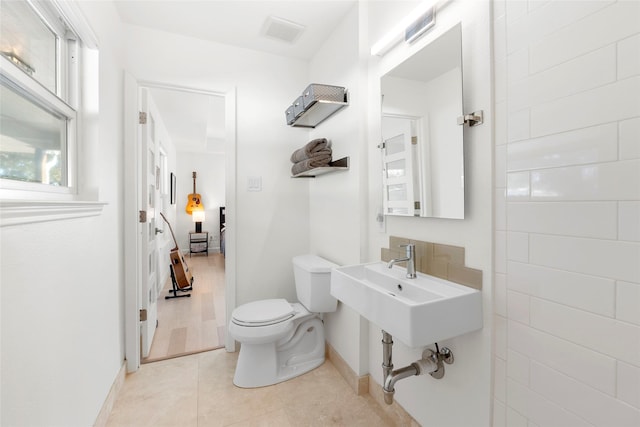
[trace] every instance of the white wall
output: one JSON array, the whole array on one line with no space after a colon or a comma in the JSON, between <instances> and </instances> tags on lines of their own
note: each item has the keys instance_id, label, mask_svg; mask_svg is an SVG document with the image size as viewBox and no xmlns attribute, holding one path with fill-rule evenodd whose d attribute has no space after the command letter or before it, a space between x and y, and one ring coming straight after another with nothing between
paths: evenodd
<instances>
[{"instance_id":1,"label":"white wall","mask_svg":"<svg viewBox=\"0 0 640 427\"><path fill-rule=\"evenodd\" d=\"M291 260L293 256L308 251L308 196L305 183L290 178L290 154L308 139L308 131L288 128L284 119L284 111L305 87L308 63L301 61L139 27L127 26L127 64L132 74L140 80L217 92L237 87L237 154L236 177L238 188L236 196L237 216L237 265L243 267L238 269L236 286L237 304L259 299L278 297L295 299ZM248 177L262 177L262 192L247 192ZM190 174L179 179L181 185L190 178ZM175 56L175 52L181 52L179 62Z\"/></svg>"},{"instance_id":2,"label":"white wall","mask_svg":"<svg viewBox=\"0 0 640 427\"><path fill-rule=\"evenodd\" d=\"M456 363L448 369L444 380L438 381L428 376L406 379L396 385L396 400L419 422L426 425L490 425L491 319L492 272L491 241L492 178L490 41L489 2L461 2L448 5L439 15L437 27L419 42L419 47L462 20L465 57L465 108L470 111L483 108L488 119L484 126L465 132L467 186L466 219L462 221L395 217L387 219L387 233L380 233L374 220L382 201L379 151L376 147L380 138L379 76L414 51L400 46L381 60L370 57L369 48L382 34L413 8L414 3L382 2L366 2L345 19L311 62L311 81L348 86L351 95L350 106L311 132L316 137L324 136L334 140L334 158L349 154L351 163L350 171L321 176L310 183L311 246L313 251L342 264L380 260L380 248L388 246L388 235L394 235L466 247L467 265L484 271L485 330L444 342L456 353ZM371 387L380 387L382 354L380 328L363 320L349 308L339 304L339 311L325 316L328 341L358 374L371 373L375 383ZM394 365L400 368L420 357L422 349L410 349L397 342L394 347Z\"/></svg>"},{"instance_id":3,"label":"white wall","mask_svg":"<svg viewBox=\"0 0 640 427\"><path fill-rule=\"evenodd\" d=\"M2 425L92 425L123 361L123 214L123 173L122 144L123 68L129 70L137 79L214 91L237 87L237 179L240 189L237 195L237 261L242 267L237 275L237 303L277 296L294 299L295 295L291 262L292 256L309 251L307 186L303 181L290 179L289 154L308 140L309 131L286 127L283 111L307 84L308 63L121 24L112 4L105 2L79 2L100 40L100 142L94 168L100 170L99 198L108 203L100 217L2 228ZM263 192L246 192L247 177L262 176ZM181 61L176 61L175 52L181 52Z\"/></svg>"},{"instance_id":4,"label":"white wall","mask_svg":"<svg viewBox=\"0 0 640 427\"><path fill-rule=\"evenodd\" d=\"M485 124L464 130L465 168L465 220L454 220L426 218L386 217L386 233L378 232L378 225L372 222L369 232L370 260L380 260L380 247L388 247L388 236L392 235L464 247L466 251L466 265L483 271L483 288L484 326L483 330L439 343L448 347L454 352L457 361L451 366L447 366L446 376L440 381L427 376L412 377L396 384L396 399L419 423L443 426L486 426L490 424L491 356L492 268L492 120L490 44L490 3L483 1L463 1L449 2L437 12L436 26L410 48L401 43L379 60L372 59L371 86L374 100L380 92L378 80L380 76L417 50L461 21L462 27L464 111L485 110ZM371 197L368 218L373 219L381 204L379 154L374 142L380 139L379 106L371 102L370 127L370 191ZM385 19L394 6L394 2L374 2L370 8L370 22L377 25L370 27L371 43L398 21ZM378 387L382 382L381 364L382 360L381 335L380 328L370 324L369 364L372 376ZM396 341L394 348L394 367L404 366L420 358L422 349L411 349Z\"/></svg>"},{"instance_id":5,"label":"white wall","mask_svg":"<svg viewBox=\"0 0 640 427\"><path fill-rule=\"evenodd\" d=\"M177 217L176 238L181 249L185 252L189 252L188 233L195 230L195 225L192 221L192 217L185 212L185 208L187 201L187 195L193 192L193 185L192 172L197 171L196 190L202 197L202 203L205 209L205 221L202 225L202 231L209 231L209 252L219 251L220 236L219 227L219 207L225 205L225 155L220 153L199 153L182 151L177 153L177 165L175 171L178 177L177 192Z\"/></svg>"},{"instance_id":6,"label":"white wall","mask_svg":"<svg viewBox=\"0 0 640 427\"><path fill-rule=\"evenodd\" d=\"M97 3L87 14L100 41L99 116L91 116L89 122L97 127L95 134L98 139L87 142L97 150L91 158L100 160L87 166L96 172L99 200L108 203L100 216L4 227L0 229L1 286L2 364L2 425L51 425L92 426L124 358L123 319L123 270L122 151L122 74L120 25L111 4Z\"/></svg>"},{"instance_id":7,"label":"white wall","mask_svg":"<svg viewBox=\"0 0 640 427\"><path fill-rule=\"evenodd\" d=\"M311 251L341 265L357 263L362 259L363 228L367 225L363 215L364 207L363 202L366 198L366 180L362 179L367 170L366 159L363 155L364 133L363 129L367 98L363 85L366 81L366 70L360 58L359 45L359 9L354 7L311 61L309 82L345 86L349 92L349 105L315 128L311 133L312 138L324 137L331 140L334 160L349 156L350 170L323 175L309 181L310 206L309 210ZM339 303L337 312L325 316L326 339L357 373L364 374L368 371L366 354L358 343L366 339L366 323L360 320L360 316L348 307Z\"/></svg>"},{"instance_id":8,"label":"white wall","mask_svg":"<svg viewBox=\"0 0 640 427\"><path fill-rule=\"evenodd\" d=\"M494 0L496 135L495 144L496 184L495 219L496 260L494 426L536 425L540 427L566 425L618 427L640 425L640 195L640 3L633 1L590 1L522 2Z\"/></svg>"}]
</instances>

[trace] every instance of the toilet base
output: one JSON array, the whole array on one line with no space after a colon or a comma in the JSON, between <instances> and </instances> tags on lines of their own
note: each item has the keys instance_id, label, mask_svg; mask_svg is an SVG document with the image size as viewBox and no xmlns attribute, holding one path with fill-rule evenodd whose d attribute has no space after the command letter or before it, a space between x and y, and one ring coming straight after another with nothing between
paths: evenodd
<instances>
[{"instance_id":1,"label":"toilet base","mask_svg":"<svg viewBox=\"0 0 640 427\"><path fill-rule=\"evenodd\" d=\"M271 385L291 379L310 371L323 364L325 357L324 329L322 321L315 316L301 322L292 334L277 342L271 343L256 344L242 343L238 359L233 382L237 386L243 388L253 388Z\"/></svg>"}]
</instances>

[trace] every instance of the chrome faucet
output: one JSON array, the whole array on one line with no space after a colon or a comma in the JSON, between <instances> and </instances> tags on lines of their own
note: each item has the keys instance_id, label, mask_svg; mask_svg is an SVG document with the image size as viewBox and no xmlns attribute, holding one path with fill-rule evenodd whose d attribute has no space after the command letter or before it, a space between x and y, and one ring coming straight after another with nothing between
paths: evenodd
<instances>
[{"instance_id":1,"label":"chrome faucet","mask_svg":"<svg viewBox=\"0 0 640 427\"><path fill-rule=\"evenodd\" d=\"M406 248L406 257L402 258L392 259L388 264L388 268L392 268L393 265L399 262L407 261L407 268L406 277L411 279L416 278L415 261L415 244L411 243L404 245L399 245Z\"/></svg>"}]
</instances>

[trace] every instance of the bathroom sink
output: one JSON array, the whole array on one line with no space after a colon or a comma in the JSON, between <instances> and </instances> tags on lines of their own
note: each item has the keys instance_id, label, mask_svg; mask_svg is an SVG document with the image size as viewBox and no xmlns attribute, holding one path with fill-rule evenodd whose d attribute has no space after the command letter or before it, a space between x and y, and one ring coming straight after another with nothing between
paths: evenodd
<instances>
[{"instance_id":1,"label":"bathroom sink","mask_svg":"<svg viewBox=\"0 0 640 427\"><path fill-rule=\"evenodd\" d=\"M405 344L411 347L420 347L451 338L482 328L482 299L480 291L436 277L420 273L413 279L405 279L406 269L398 266L389 269L386 263L376 262L333 268L331 275L331 294L343 303Z\"/></svg>"}]
</instances>

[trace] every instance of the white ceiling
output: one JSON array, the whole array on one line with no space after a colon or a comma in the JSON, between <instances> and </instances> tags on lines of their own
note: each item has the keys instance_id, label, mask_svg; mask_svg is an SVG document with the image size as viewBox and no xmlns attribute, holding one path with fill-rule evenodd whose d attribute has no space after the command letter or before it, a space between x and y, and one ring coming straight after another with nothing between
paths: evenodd
<instances>
[{"instance_id":1,"label":"white ceiling","mask_svg":"<svg viewBox=\"0 0 640 427\"><path fill-rule=\"evenodd\" d=\"M347 13L358 2L354 0L295 0L281 1L259 0L144 0L119 0L115 2L119 14L124 22L131 24L228 44L294 58L309 59ZM261 35L265 21L270 15L303 25L306 29L294 45Z\"/></svg>"},{"instance_id":2,"label":"white ceiling","mask_svg":"<svg viewBox=\"0 0 640 427\"><path fill-rule=\"evenodd\" d=\"M223 97L155 87L149 89L154 102L159 111L166 129L178 151L213 152L224 153L225 121L225 109Z\"/></svg>"},{"instance_id":3,"label":"white ceiling","mask_svg":"<svg viewBox=\"0 0 640 427\"><path fill-rule=\"evenodd\" d=\"M123 21L128 24L150 28L298 59L309 60L355 4L358 0L294 0L282 1L260 0L116 0L115 6ZM224 128L224 107L222 99L182 92L152 89L151 93L158 106L164 122L178 151L221 151ZM284 19L304 26L303 34L293 44L262 35L266 19L271 16Z\"/></svg>"}]
</instances>

